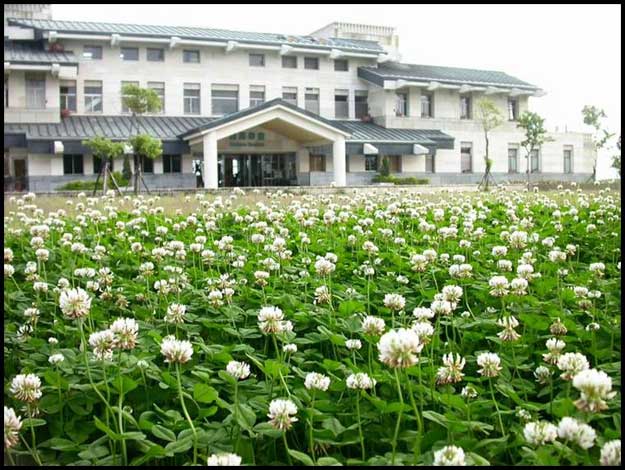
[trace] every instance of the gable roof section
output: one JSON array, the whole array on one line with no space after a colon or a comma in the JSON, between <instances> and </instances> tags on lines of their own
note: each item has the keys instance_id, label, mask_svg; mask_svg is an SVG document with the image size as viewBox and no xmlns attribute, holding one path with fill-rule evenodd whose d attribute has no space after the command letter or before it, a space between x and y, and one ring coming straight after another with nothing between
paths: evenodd
<instances>
[{"instance_id":1,"label":"gable roof section","mask_svg":"<svg viewBox=\"0 0 625 470\"><path fill-rule=\"evenodd\" d=\"M360 121L335 121L351 133L351 137L347 139L347 142L373 143L377 142L388 143L416 143L430 145L436 145L441 148L447 148L450 143L453 149L453 138L439 130L431 129L412 129L386 128L373 123L368 123Z\"/></svg>"},{"instance_id":2,"label":"gable roof section","mask_svg":"<svg viewBox=\"0 0 625 470\"><path fill-rule=\"evenodd\" d=\"M72 52L53 52L47 51L41 47L29 44L17 43L4 41L4 61L16 64L51 64L56 63L66 65L78 65L78 60Z\"/></svg>"},{"instance_id":3,"label":"gable roof section","mask_svg":"<svg viewBox=\"0 0 625 470\"><path fill-rule=\"evenodd\" d=\"M327 39L285 34L247 32L195 27L163 26L131 24L48 20L11 18L7 21L9 25L29 27L42 31L55 31L61 33L88 34L118 34L128 36L169 38L174 36L186 39L229 42L227 41L238 41L249 43L279 45L285 44L310 48L350 50L356 52L383 53L384 49L375 41L335 38Z\"/></svg>"},{"instance_id":4,"label":"gable roof section","mask_svg":"<svg viewBox=\"0 0 625 470\"><path fill-rule=\"evenodd\" d=\"M376 67L366 66L359 67L358 72L359 77L383 87L384 80L398 80L396 79L431 81L454 84L466 84L480 86L511 87L530 90L538 90L539 87L502 72L485 70L437 66L409 64L391 62L382 64Z\"/></svg>"}]
</instances>

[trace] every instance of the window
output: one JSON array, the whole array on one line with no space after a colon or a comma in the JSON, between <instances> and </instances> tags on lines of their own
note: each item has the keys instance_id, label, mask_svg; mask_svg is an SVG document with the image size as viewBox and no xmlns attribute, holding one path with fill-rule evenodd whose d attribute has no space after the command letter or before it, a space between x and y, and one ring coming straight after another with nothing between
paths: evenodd
<instances>
[{"instance_id":1,"label":"window","mask_svg":"<svg viewBox=\"0 0 625 470\"><path fill-rule=\"evenodd\" d=\"M103 108L102 107L103 98L102 81L92 81L86 80L84 83L84 85L85 113L91 113L102 112Z\"/></svg>"},{"instance_id":2,"label":"window","mask_svg":"<svg viewBox=\"0 0 625 470\"><path fill-rule=\"evenodd\" d=\"M396 98L396 116L408 116L408 93L397 93Z\"/></svg>"},{"instance_id":3,"label":"window","mask_svg":"<svg viewBox=\"0 0 625 470\"><path fill-rule=\"evenodd\" d=\"M378 169L378 155L365 155L365 171L377 171Z\"/></svg>"},{"instance_id":4,"label":"window","mask_svg":"<svg viewBox=\"0 0 625 470\"><path fill-rule=\"evenodd\" d=\"M518 173L518 148L514 147L509 147L508 152L508 172L511 173Z\"/></svg>"},{"instance_id":5,"label":"window","mask_svg":"<svg viewBox=\"0 0 625 470\"><path fill-rule=\"evenodd\" d=\"M310 171L322 172L326 172L326 160L325 155L321 154L310 154Z\"/></svg>"},{"instance_id":6,"label":"window","mask_svg":"<svg viewBox=\"0 0 625 470\"><path fill-rule=\"evenodd\" d=\"M461 145L461 173L472 173L472 143L462 142Z\"/></svg>"},{"instance_id":7,"label":"window","mask_svg":"<svg viewBox=\"0 0 625 470\"><path fill-rule=\"evenodd\" d=\"M200 51L198 50L183 50L183 62L186 63L200 63Z\"/></svg>"},{"instance_id":8,"label":"window","mask_svg":"<svg viewBox=\"0 0 625 470\"><path fill-rule=\"evenodd\" d=\"M133 47L122 47L120 57L125 61L138 61L139 59L139 48Z\"/></svg>"},{"instance_id":9,"label":"window","mask_svg":"<svg viewBox=\"0 0 625 470\"><path fill-rule=\"evenodd\" d=\"M83 155L79 154L64 154L63 158L64 172L65 175L72 174L83 174Z\"/></svg>"},{"instance_id":10,"label":"window","mask_svg":"<svg viewBox=\"0 0 625 470\"><path fill-rule=\"evenodd\" d=\"M265 86L259 86L251 85L250 88L250 107L258 106L265 102Z\"/></svg>"},{"instance_id":11,"label":"window","mask_svg":"<svg viewBox=\"0 0 625 470\"><path fill-rule=\"evenodd\" d=\"M93 158L93 171L95 175L99 174L102 169L102 159L98 156L94 155ZM114 160L110 158L109 163L109 170L112 171L114 170Z\"/></svg>"},{"instance_id":12,"label":"window","mask_svg":"<svg viewBox=\"0 0 625 470\"><path fill-rule=\"evenodd\" d=\"M200 94L200 83L185 83L183 92L184 114L200 114L201 107Z\"/></svg>"},{"instance_id":13,"label":"window","mask_svg":"<svg viewBox=\"0 0 625 470\"><path fill-rule=\"evenodd\" d=\"M315 57L305 57L304 60L304 67L305 69L309 69L318 70L319 68L319 58Z\"/></svg>"},{"instance_id":14,"label":"window","mask_svg":"<svg viewBox=\"0 0 625 470\"><path fill-rule=\"evenodd\" d=\"M362 91L357 90L355 93L355 118L360 120L363 116L368 115L368 93L366 90Z\"/></svg>"},{"instance_id":15,"label":"window","mask_svg":"<svg viewBox=\"0 0 625 470\"><path fill-rule=\"evenodd\" d=\"M288 56L284 55L286 56L282 56L282 68L291 68L296 69L297 67L297 57L295 56Z\"/></svg>"},{"instance_id":16,"label":"window","mask_svg":"<svg viewBox=\"0 0 625 470\"><path fill-rule=\"evenodd\" d=\"M517 99L513 98L508 98L508 110L509 120L512 121L516 121L518 116L518 104Z\"/></svg>"},{"instance_id":17,"label":"window","mask_svg":"<svg viewBox=\"0 0 625 470\"><path fill-rule=\"evenodd\" d=\"M46 85L45 74L41 73L26 73L25 77L26 93L26 107L30 109L44 109L46 104L45 87Z\"/></svg>"},{"instance_id":18,"label":"window","mask_svg":"<svg viewBox=\"0 0 625 470\"><path fill-rule=\"evenodd\" d=\"M5 74L4 81L4 106L6 109L9 105L9 83L8 78Z\"/></svg>"},{"instance_id":19,"label":"window","mask_svg":"<svg viewBox=\"0 0 625 470\"><path fill-rule=\"evenodd\" d=\"M180 153L175 155L163 155L163 173L181 173L181 157Z\"/></svg>"},{"instance_id":20,"label":"window","mask_svg":"<svg viewBox=\"0 0 625 470\"><path fill-rule=\"evenodd\" d=\"M566 147L565 146L563 155L564 159L564 174L568 174L572 173L572 157L573 151L572 147Z\"/></svg>"},{"instance_id":21,"label":"window","mask_svg":"<svg viewBox=\"0 0 625 470\"><path fill-rule=\"evenodd\" d=\"M142 172L146 174L153 174L154 172L154 161L153 159L142 156L141 158Z\"/></svg>"},{"instance_id":22,"label":"window","mask_svg":"<svg viewBox=\"0 0 625 470\"><path fill-rule=\"evenodd\" d=\"M348 90L335 90L335 117L338 119L345 119L349 117L348 98Z\"/></svg>"},{"instance_id":23,"label":"window","mask_svg":"<svg viewBox=\"0 0 625 470\"><path fill-rule=\"evenodd\" d=\"M460 119L471 119L472 117L472 108L471 103L472 105L471 97L469 96L461 96L460 99Z\"/></svg>"},{"instance_id":24,"label":"window","mask_svg":"<svg viewBox=\"0 0 625 470\"><path fill-rule=\"evenodd\" d=\"M295 106L297 106L297 88L295 87L283 87L282 96L283 100L284 100Z\"/></svg>"},{"instance_id":25,"label":"window","mask_svg":"<svg viewBox=\"0 0 625 470\"><path fill-rule=\"evenodd\" d=\"M420 98L421 106L421 118L429 118L433 117L433 95L429 93L422 93Z\"/></svg>"},{"instance_id":26,"label":"window","mask_svg":"<svg viewBox=\"0 0 625 470\"><path fill-rule=\"evenodd\" d=\"M224 115L237 112L239 108L238 97L238 85L212 85L212 115Z\"/></svg>"},{"instance_id":27,"label":"window","mask_svg":"<svg viewBox=\"0 0 625 470\"><path fill-rule=\"evenodd\" d=\"M337 71L348 71L348 60L346 59L335 59L334 62L334 70Z\"/></svg>"},{"instance_id":28,"label":"window","mask_svg":"<svg viewBox=\"0 0 625 470\"><path fill-rule=\"evenodd\" d=\"M426 154L425 159L425 172L430 173L434 173L435 171L435 159L433 154Z\"/></svg>"},{"instance_id":29,"label":"window","mask_svg":"<svg viewBox=\"0 0 625 470\"><path fill-rule=\"evenodd\" d=\"M85 45L83 48L83 57L88 59L97 60L101 60L102 58L102 46L89 45Z\"/></svg>"},{"instance_id":30,"label":"window","mask_svg":"<svg viewBox=\"0 0 625 470\"><path fill-rule=\"evenodd\" d=\"M537 149L533 149L530 155L530 171L531 173L535 173L540 172L540 161L539 150Z\"/></svg>"},{"instance_id":31,"label":"window","mask_svg":"<svg viewBox=\"0 0 625 470\"><path fill-rule=\"evenodd\" d=\"M125 102L125 98L128 96L123 94L124 87L130 85L134 85L139 86L139 82L131 81L122 81L121 84L121 99L122 105L121 107L122 113L130 113L130 111Z\"/></svg>"},{"instance_id":32,"label":"window","mask_svg":"<svg viewBox=\"0 0 625 470\"><path fill-rule=\"evenodd\" d=\"M251 66L260 67L264 67L265 65L265 56L266 55L262 54L251 53L250 55L249 53L249 65Z\"/></svg>"},{"instance_id":33,"label":"window","mask_svg":"<svg viewBox=\"0 0 625 470\"><path fill-rule=\"evenodd\" d=\"M162 48L147 48L147 61L163 62L164 60L164 49Z\"/></svg>"},{"instance_id":34,"label":"window","mask_svg":"<svg viewBox=\"0 0 625 470\"><path fill-rule=\"evenodd\" d=\"M76 105L77 101L76 94L76 81L61 80L60 85L60 104L61 110L76 111Z\"/></svg>"},{"instance_id":35,"label":"window","mask_svg":"<svg viewBox=\"0 0 625 470\"><path fill-rule=\"evenodd\" d=\"M319 114L320 109L319 108L319 88L306 88L305 93L305 108L306 110L314 113Z\"/></svg>"},{"instance_id":36,"label":"window","mask_svg":"<svg viewBox=\"0 0 625 470\"><path fill-rule=\"evenodd\" d=\"M164 113L165 111L165 83L163 82L148 82L147 84L147 88L150 89L154 90L159 97L160 99L161 104L161 108L160 113Z\"/></svg>"}]
</instances>

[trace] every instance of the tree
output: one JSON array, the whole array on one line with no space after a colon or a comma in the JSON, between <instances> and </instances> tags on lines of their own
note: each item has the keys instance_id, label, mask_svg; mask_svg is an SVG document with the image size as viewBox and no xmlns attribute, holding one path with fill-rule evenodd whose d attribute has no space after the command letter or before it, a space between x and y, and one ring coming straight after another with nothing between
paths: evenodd
<instances>
[{"instance_id":1,"label":"tree","mask_svg":"<svg viewBox=\"0 0 625 470\"><path fill-rule=\"evenodd\" d=\"M547 131L544 125L545 120L537 113L529 111L525 111L519 118L516 126L523 129L525 133L525 139L521 142L521 146L525 149L526 153L527 167L526 172L528 189L530 184L530 176L531 170L530 166L532 153L536 150L539 150L545 142L552 141L553 139L547 136Z\"/></svg>"},{"instance_id":2,"label":"tree","mask_svg":"<svg viewBox=\"0 0 625 470\"><path fill-rule=\"evenodd\" d=\"M599 151L606 146L607 142L616 134L610 133L603 127L601 120L607 117L604 110L590 105L585 105L582 110L584 124L593 127L594 131L593 138L593 144L596 150L593 163L593 169L591 178L592 182L596 180L596 170L598 155Z\"/></svg>"},{"instance_id":3,"label":"tree","mask_svg":"<svg viewBox=\"0 0 625 470\"><path fill-rule=\"evenodd\" d=\"M102 174L103 178L103 191L105 194L109 177L120 193L121 191L110 172L109 168L110 162L124 153L124 143L120 142L114 142L109 139L99 136L97 136L91 139L85 140L81 143L92 151L91 152L94 158L99 158L101 162L101 170L97 177L94 189L94 195L96 190L99 179Z\"/></svg>"},{"instance_id":4,"label":"tree","mask_svg":"<svg viewBox=\"0 0 625 470\"><path fill-rule=\"evenodd\" d=\"M162 156L162 142L158 139L146 134L140 134L130 138L129 142L133 150L133 154L141 163L144 158L154 159ZM138 185L138 179L135 173L135 184ZM135 194L138 189L136 185L135 190ZM142 164L138 167L141 168ZM143 184L145 184L142 179Z\"/></svg>"},{"instance_id":5,"label":"tree","mask_svg":"<svg viewBox=\"0 0 625 470\"><path fill-rule=\"evenodd\" d=\"M133 125L130 131L130 137L132 137L134 127L138 133L139 129L137 117L147 113L155 113L160 111L162 107L162 102L156 91L148 88L142 88L133 84L128 84L122 87L122 99L124 106L128 108L131 112ZM134 191L136 195L139 188L139 177L143 181L141 174L142 170L141 160L136 152L133 154L134 166Z\"/></svg>"},{"instance_id":6,"label":"tree","mask_svg":"<svg viewBox=\"0 0 625 470\"><path fill-rule=\"evenodd\" d=\"M488 192L489 182L491 178L490 172L492 165L492 159L490 158L489 147L489 132L503 123L503 117L501 112L494 102L487 98L482 98L477 103L477 111L478 119L484 132L485 144L485 154L484 158L485 162L485 172L480 186L484 185L484 190Z\"/></svg>"},{"instance_id":7,"label":"tree","mask_svg":"<svg viewBox=\"0 0 625 470\"><path fill-rule=\"evenodd\" d=\"M621 175L621 152L620 154L621 146L621 137L620 135L616 145L620 153L613 155L612 160L612 164L611 166L617 170L619 174L619 178Z\"/></svg>"},{"instance_id":8,"label":"tree","mask_svg":"<svg viewBox=\"0 0 625 470\"><path fill-rule=\"evenodd\" d=\"M390 175L390 162L388 158L388 156L384 156L381 163L380 174L381 176L386 177Z\"/></svg>"}]
</instances>

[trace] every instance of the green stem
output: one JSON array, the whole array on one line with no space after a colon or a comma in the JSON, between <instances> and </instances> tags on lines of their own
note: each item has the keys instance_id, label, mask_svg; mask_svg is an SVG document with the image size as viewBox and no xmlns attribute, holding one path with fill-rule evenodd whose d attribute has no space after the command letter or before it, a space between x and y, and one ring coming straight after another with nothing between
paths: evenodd
<instances>
[{"instance_id":1,"label":"green stem","mask_svg":"<svg viewBox=\"0 0 625 470\"><path fill-rule=\"evenodd\" d=\"M314 448L314 439L313 432L314 428L313 427L314 413L315 407L314 409L315 399L315 390L313 390L312 393L311 410L311 414L309 422L309 447L311 455L313 462L316 462Z\"/></svg>"},{"instance_id":2,"label":"green stem","mask_svg":"<svg viewBox=\"0 0 625 470\"><path fill-rule=\"evenodd\" d=\"M176 367L177 379L178 383L179 397L181 404L182 409L186 419L189 424L193 434L194 438L194 449L193 464L196 465L197 461L197 434L195 428L191 419L189 415L185 404L182 390L181 377L179 363L176 363Z\"/></svg>"},{"instance_id":3,"label":"green stem","mask_svg":"<svg viewBox=\"0 0 625 470\"><path fill-rule=\"evenodd\" d=\"M401 387L397 368L395 368L395 376L398 394L401 405L402 405L399 411L392 443L392 458L391 465L395 465L395 457L396 453L397 441L401 419L403 411L403 407L404 403L403 398L401 391Z\"/></svg>"},{"instance_id":4,"label":"green stem","mask_svg":"<svg viewBox=\"0 0 625 470\"><path fill-rule=\"evenodd\" d=\"M362 431L361 421L360 402L360 396L361 392L359 389L357 392L357 397L356 404L358 424L359 435L361 447L361 458L364 463L366 460L365 448L364 443L364 439Z\"/></svg>"},{"instance_id":5,"label":"green stem","mask_svg":"<svg viewBox=\"0 0 625 470\"><path fill-rule=\"evenodd\" d=\"M61 435L63 434L64 428L64 406L63 408L64 403L62 397L61 379L60 370L57 364L58 391L59 397L60 414L61 426Z\"/></svg>"},{"instance_id":6,"label":"green stem","mask_svg":"<svg viewBox=\"0 0 625 470\"><path fill-rule=\"evenodd\" d=\"M415 443L415 447L414 451L415 457L415 464L420 452L420 445L423 428L423 424L414 398L414 395L410 378L407 373L406 376L408 387L409 397L415 414L415 418L417 423L418 429L418 438ZM420 397L420 401L423 402L422 397Z\"/></svg>"},{"instance_id":7,"label":"green stem","mask_svg":"<svg viewBox=\"0 0 625 470\"><path fill-rule=\"evenodd\" d=\"M497 414L500 426L500 428L501 432L504 437L508 437L507 436L505 432L502 420L501 415L497 402L495 398L493 384L492 385L492 380L490 377L488 378L489 382L491 395Z\"/></svg>"},{"instance_id":8,"label":"green stem","mask_svg":"<svg viewBox=\"0 0 625 470\"><path fill-rule=\"evenodd\" d=\"M31 435L32 441L32 452L31 452L36 461L39 466L43 466L39 456L38 451L36 447L36 440L34 428L34 425L32 421L32 413L29 412L30 424Z\"/></svg>"},{"instance_id":9,"label":"green stem","mask_svg":"<svg viewBox=\"0 0 625 470\"><path fill-rule=\"evenodd\" d=\"M292 466L292 462L290 456L289 449L286 437L286 431L283 431L282 434L283 442L285 447L287 459L289 466Z\"/></svg>"}]
</instances>

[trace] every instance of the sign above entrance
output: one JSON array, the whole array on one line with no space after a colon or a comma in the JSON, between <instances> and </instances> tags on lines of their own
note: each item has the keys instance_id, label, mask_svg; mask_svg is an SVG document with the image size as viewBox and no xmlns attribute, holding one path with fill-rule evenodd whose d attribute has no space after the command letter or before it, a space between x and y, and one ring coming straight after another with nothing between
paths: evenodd
<instances>
[{"instance_id":1,"label":"sign above entrance","mask_svg":"<svg viewBox=\"0 0 625 470\"><path fill-rule=\"evenodd\" d=\"M229 147L265 147L265 132L239 132L241 133L234 134L229 137Z\"/></svg>"}]
</instances>

